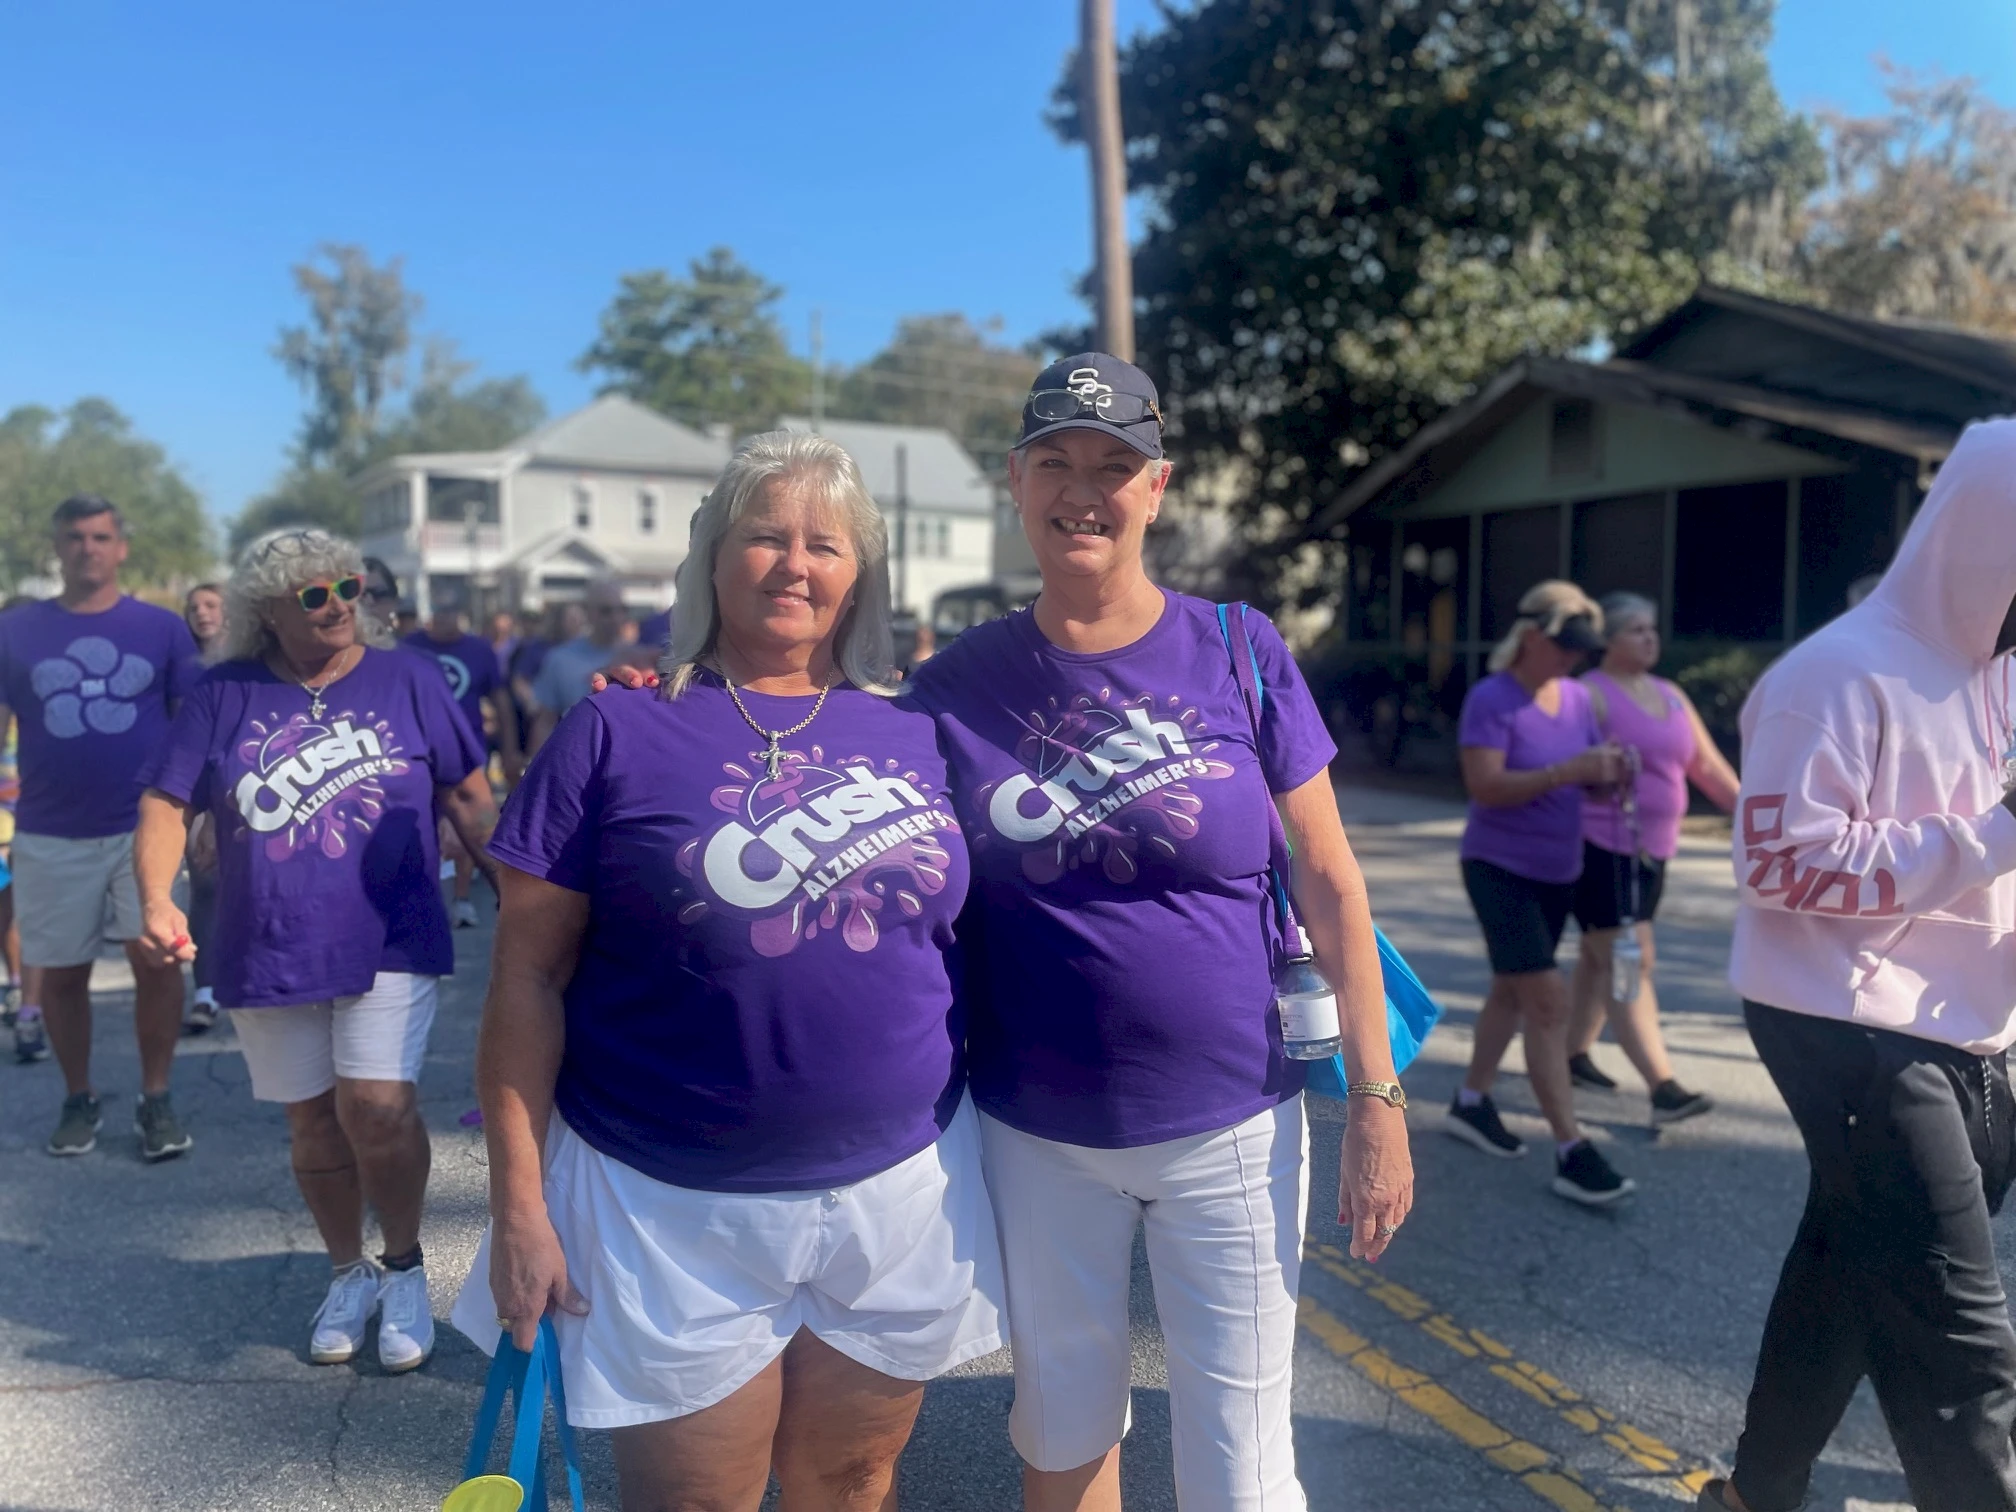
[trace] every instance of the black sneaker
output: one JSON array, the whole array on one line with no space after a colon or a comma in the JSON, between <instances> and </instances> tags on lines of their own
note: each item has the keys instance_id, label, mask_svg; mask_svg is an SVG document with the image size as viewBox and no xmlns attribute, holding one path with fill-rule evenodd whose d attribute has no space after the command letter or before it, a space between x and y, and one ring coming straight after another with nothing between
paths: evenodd
<instances>
[{"instance_id":1,"label":"black sneaker","mask_svg":"<svg viewBox=\"0 0 2016 1512\"><path fill-rule=\"evenodd\" d=\"M1570 1057L1568 1063L1572 1081L1576 1086L1608 1092L1617 1090L1619 1084L1597 1067L1588 1053L1578 1053Z\"/></svg>"},{"instance_id":2,"label":"black sneaker","mask_svg":"<svg viewBox=\"0 0 2016 1512\"><path fill-rule=\"evenodd\" d=\"M198 998L190 1005L182 1029L182 1034L186 1037L200 1036L210 1031L216 1025L219 1009L214 1002Z\"/></svg>"},{"instance_id":3,"label":"black sneaker","mask_svg":"<svg viewBox=\"0 0 2016 1512\"><path fill-rule=\"evenodd\" d=\"M1656 1127L1676 1123L1705 1114L1716 1106L1711 1096L1703 1092L1690 1091L1675 1080L1669 1079L1651 1093L1652 1121Z\"/></svg>"},{"instance_id":4,"label":"black sneaker","mask_svg":"<svg viewBox=\"0 0 2016 1512\"><path fill-rule=\"evenodd\" d=\"M82 1156L95 1148L97 1134L102 1124L102 1112L99 1098L88 1092L67 1096L63 1104L58 1126L46 1144L47 1152L54 1156Z\"/></svg>"},{"instance_id":5,"label":"black sneaker","mask_svg":"<svg viewBox=\"0 0 2016 1512\"><path fill-rule=\"evenodd\" d=\"M1521 1158L1526 1152L1526 1145L1503 1127L1493 1101L1487 1095L1474 1105L1465 1106L1459 1096L1451 1105L1444 1121L1444 1131L1486 1154L1503 1159Z\"/></svg>"},{"instance_id":6,"label":"black sneaker","mask_svg":"<svg viewBox=\"0 0 2016 1512\"><path fill-rule=\"evenodd\" d=\"M140 1137L142 1158L150 1162L164 1160L185 1152L192 1147L193 1141L174 1114L170 1093L143 1095L136 1100L135 1127Z\"/></svg>"},{"instance_id":7,"label":"black sneaker","mask_svg":"<svg viewBox=\"0 0 2016 1512\"><path fill-rule=\"evenodd\" d=\"M13 1027L15 1058L21 1064L32 1064L48 1059L50 1052L43 1020L39 1017L17 1019Z\"/></svg>"},{"instance_id":8,"label":"black sneaker","mask_svg":"<svg viewBox=\"0 0 2016 1512\"><path fill-rule=\"evenodd\" d=\"M1614 1203L1636 1192L1635 1182L1619 1174L1593 1144L1586 1139L1575 1142L1564 1156L1557 1156L1557 1173L1551 1184L1553 1191L1563 1198L1587 1206L1602 1207Z\"/></svg>"}]
</instances>

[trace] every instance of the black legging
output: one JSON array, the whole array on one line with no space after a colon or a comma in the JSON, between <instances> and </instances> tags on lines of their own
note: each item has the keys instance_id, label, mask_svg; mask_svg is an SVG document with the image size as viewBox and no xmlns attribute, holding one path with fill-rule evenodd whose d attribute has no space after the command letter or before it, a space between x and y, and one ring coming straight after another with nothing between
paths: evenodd
<instances>
[{"instance_id":1,"label":"black legging","mask_svg":"<svg viewBox=\"0 0 2016 1512\"><path fill-rule=\"evenodd\" d=\"M2004 1056L1983 1057L1918 1037L1789 1012L1751 1002L1744 1007L1753 1042L1799 1127L1812 1168L1807 1204L1768 1315L1732 1480L1751 1512L1790 1512L1802 1503L1812 1469L1864 1375L1871 1378L1919 1512L1999 1512L2016 1508L2016 1345L1990 1233L1990 1219L2011 1182L2016 1115Z\"/></svg>"}]
</instances>

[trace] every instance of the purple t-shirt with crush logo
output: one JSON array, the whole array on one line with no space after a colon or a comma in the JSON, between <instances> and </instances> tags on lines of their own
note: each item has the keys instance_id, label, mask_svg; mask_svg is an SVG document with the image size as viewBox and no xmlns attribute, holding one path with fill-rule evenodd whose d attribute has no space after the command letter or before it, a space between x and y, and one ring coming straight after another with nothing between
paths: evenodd
<instances>
[{"instance_id":1,"label":"purple t-shirt with crush logo","mask_svg":"<svg viewBox=\"0 0 2016 1512\"><path fill-rule=\"evenodd\" d=\"M1523 685L1508 672L1489 675L1469 691L1459 721L1459 746L1503 750L1507 771L1536 770L1571 759L1600 740L1587 687L1573 678L1555 679L1562 698L1557 714L1546 714ZM1460 850L1462 859L1484 861L1539 883L1575 882L1582 868L1582 791L1573 785L1559 787L1522 805L1494 808L1471 802Z\"/></svg>"},{"instance_id":2,"label":"purple t-shirt with crush logo","mask_svg":"<svg viewBox=\"0 0 2016 1512\"><path fill-rule=\"evenodd\" d=\"M406 647L437 659L452 695L479 740L483 738L484 727L483 704L503 683L494 649L488 641L468 633L451 642L440 642L423 630L407 637L403 643Z\"/></svg>"},{"instance_id":3,"label":"purple t-shirt with crush logo","mask_svg":"<svg viewBox=\"0 0 2016 1512\"><path fill-rule=\"evenodd\" d=\"M126 596L101 614L73 613L54 600L25 605L0 617L0 698L19 723L21 788L16 827L24 833L75 839L101 838L130 832L136 827L140 767L160 746L169 726L169 705L186 697L202 672L197 646L180 616Z\"/></svg>"},{"instance_id":4,"label":"purple t-shirt with crush logo","mask_svg":"<svg viewBox=\"0 0 2016 1512\"><path fill-rule=\"evenodd\" d=\"M211 669L187 698L165 743L142 773L143 784L216 815L220 896L210 950L216 999L226 1007L285 1007L363 993L380 971L444 976L453 970L453 953L440 892L435 789L458 783L481 763L483 753L440 677L404 651L366 650L359 664L324 690L322 716L312 716L310 694L255 660L232 661Z\"/></svg>"},{"instance_id":5,"label":"purple t-shirt with crush logo","mask_svg":"<svg viewBox=\"0 0 2016 1512\"><path fill-rule=\"evenodd\" d=\"M589 898L589 921L565 1000L566 1034L554 1105L574 1130L599 1151L671 1185L730 1192L805 1190L851 1183L891 1167L935 1142L963 1094L961 980L954 925L967 891L968 863L929 718L843 684L802 731L787 738L775 781L760 758L765 743L740 716L719 678L703 673L674 701L630 692L583 699L567 714L511 796L490 850L499 861ZM744 693L743 701L765 729L789 729L813 713L814 699Z\"/></svg>"},{"instance_id":6,"label":"purple t-shirt with crush logo","mask_svg":"<svg viewBox=\"0 0 2016 1512\"><path fill-rule=\"evenodd\" d=\"M1052 646L1027 610L972 629L918 670L914 699L937 717L972 854L981 925L969 1042L974 1099L992 1115L1036 1136L1092 1147L1133 1147L1229 1126L1290 1097L1302 1087L1302 1069L1283 1057L1270 984L1275 929L1267 896L1270 794L1295 789L1324 771L1336 751L1287 648L1264 616L1246 616L1267 697L1258 743L1211 603L1171 592L1159 621L1132 646L1084 655Z\"/></svg>"}]
</instances>

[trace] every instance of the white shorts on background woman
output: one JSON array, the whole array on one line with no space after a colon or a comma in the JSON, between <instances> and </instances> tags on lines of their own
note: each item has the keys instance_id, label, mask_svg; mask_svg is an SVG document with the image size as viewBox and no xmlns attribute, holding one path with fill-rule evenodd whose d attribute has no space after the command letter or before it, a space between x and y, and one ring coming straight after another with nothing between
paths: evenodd
<instances>
[{"instance_id":1,"label":"white shorts on background woman","mask_svg":"<svg viewBox=\"0 0 2016 1512\"><path fill-rule=\"evenodd\" d=\"M1307 1130L1300 1096L1227 1129L1133 1148L1099 1149L1039 1138L981 1114L986 1170L1004 1252L1015 1381L1009 1436L1022 1459L1039 1470L1062 1471L1098 1460L1121 1441L1129 1426L1131 1361L1129 1299L1135 1226L1144 1226L1168 1369L1172 1444L1179 1503L1224 1512L1301 1512L1307 1505L1295 1474L1291 1410L1292 1360L1307 1193Z\"/></svg>"},{"instance_id":2,"label":"white shorts on background woman","mask_svg":"<svg viewBox=\"0 0 2016 1512\"><path fill-rule=\"evenodd\" d=\"M555 1314L570 1422L581 1427L614 1428L686 1416L727 1398L777 1357L801 1327L856 1362L898 1379L924 1381L1000 1347L1003 1285L998 1241L982 1175L977 1116L968 1102L933 1145L882 1173L837 1189L757 1194L718 1193L666 1185L592 1148L555 1116L547 1142L545 1194L574 1287L590 1302L586 1317ZM451 1320L487 1353L494 1352L500 1335L488 1282L490 1237L487 1231Z\"/></svg>"}]
</instances>

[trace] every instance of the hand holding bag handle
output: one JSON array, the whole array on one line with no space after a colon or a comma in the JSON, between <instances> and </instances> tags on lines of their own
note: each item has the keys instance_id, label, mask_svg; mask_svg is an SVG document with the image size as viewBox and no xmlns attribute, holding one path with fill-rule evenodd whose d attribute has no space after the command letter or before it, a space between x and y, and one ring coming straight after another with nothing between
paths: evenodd
<instances>
[{"instance_id":1,"label":"hand holding bag handle","mask_svg":"<svg viewBox=\"0 0 2016 1512\"><path fill-rule=\"evenodd\" d=\"M567 1418L558 1347L551 1318L542 1318L532 1349L522 1353L512 1343L508 1332L501 1338L487 1378L463 1472L464 1478L443 1503L443 1512L519 1512L520 1507L546 1512L548 1501L541 1445L545 1405L550 1393L573 1512L584 1512L584 1495L574 1437ZM507 1391L515 1400L513 1433L507 1476L484 1474L484 1469L501 1417Z\"/></svg>"},{"instance_id":2,"label":"hand holding bag handle","mask_svg":"<svg viewBox=\"0 0 2016 1512\"><path fill-rule=\"evenodd\" d=\"M1443 1011L1408 964L1375 924L1387 1013L1387 1026L1396 1074L1406 1071ZM1265 693L1264 681L1246 623L1247 606L1243 603L1216 605L1219 624L1247 712L1258 756L1261 743ZM1274 903L1280 943L1289 939L1293 921L1289 887L1293 851L1272 801L1268 805L1270 860L1269 886ZM1309 1064L1307 1090L1342 1100L1350 1078L1341 1055Z\"/></svg>"}]
</instances>

